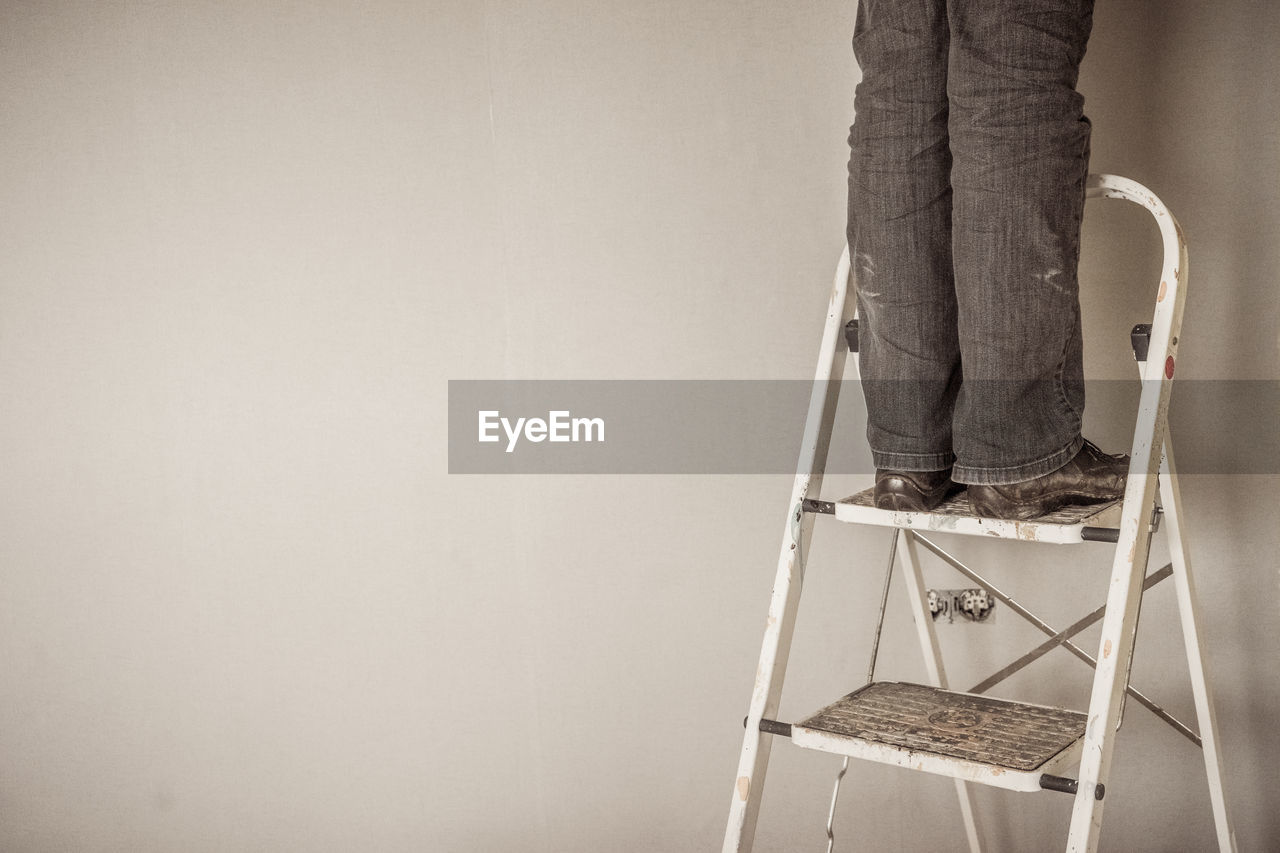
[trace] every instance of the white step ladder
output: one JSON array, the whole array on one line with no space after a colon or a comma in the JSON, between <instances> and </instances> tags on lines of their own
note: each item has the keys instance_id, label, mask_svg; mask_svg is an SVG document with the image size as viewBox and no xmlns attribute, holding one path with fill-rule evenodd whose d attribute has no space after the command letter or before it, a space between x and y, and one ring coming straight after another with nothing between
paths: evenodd
<instances>
[{"instance_id":1,"label":"white step ladder","mask_svg":"<svg viewBox=\"0 0 1280 853\"><path fill-rule=\"evenodd\" d=\"M969 785L979 783L1020 791L1063 791L1075 797L1066 850L1097 850L1115 737L1127 697L1143 704L1202 749L1219 849L1237 850L1224 796L1224 775L1211 691L1206 676L1196 598L1166 417L1186 292L1187 254L1182 232L1168 209L1145 187L1122 177L1092 175L1086 196L1125 199L1145 207L1157 221L1164 245L1164 259L1152 323L1135 327L1135 350L1143 381L1124 500L1107 505L1069 508L1032 521L993 520L973 516L963 493L930 512L905 512L875 509L869 490L833 503L819 497L839 391L857 325L847 249L836 272L778 566L723 847L724 853L751 851L773 739L784 736L797 746L855 758L890 764L955 778L969 849L980 852L982 843ZM818 516L894 529L888 572L900 559L930 685L874 681L876 633L868 684L796 723L776 720L814 522ZM927 537L937 532L1060 544L1100 541L1116 543L1105 605L1064 630L1054 630ZM1048 636L1045 643L967 692L950 692L921 573L917 550L924 546ZM1200 732L1195 734L1128 683L1143 591L1168 576L1173 576ZM1085 713L994 699L980 693L1057 646L1095 667L1092 691ZM1167 536L1171 564L1146 576L1150 538L1159 526ZM1104 623L1096 657L1079 648L1070 638L1099 619ZM834 817L842 769L831 806ZM832 821L826 827L831 851Z\"/></svg>"}]
</instances>

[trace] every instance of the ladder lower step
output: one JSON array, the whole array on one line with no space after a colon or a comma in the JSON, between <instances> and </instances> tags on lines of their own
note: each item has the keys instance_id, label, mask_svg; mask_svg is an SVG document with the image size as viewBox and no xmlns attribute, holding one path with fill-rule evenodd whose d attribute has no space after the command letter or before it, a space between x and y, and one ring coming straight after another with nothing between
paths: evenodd
<instances>
[{"instance_id":1,"label":"ladder lower step","mask_svg":"<svg viewBox=\"0 0 1280 853\"><path fill-rule=\"evenodd\" d=\"M1037 519L1021 521L984 518L974 514L969 504L967 493L963 491L930 512L914 512L879 509L874 506L874 489L868 489L833 503L836 520L855 523L1062 544L1069 544L1096 539L1107 541L1107 534L1118 533L1122 502L1080 506L1068 506Z\"/></svg>"},{"instance_id":2,"label":"ladder lower step","mask_svg":"<svg viewBox=\"0 0 1280 853\"><path fill-rule=\"evenodd\" d=\"M953 692L910 683L876 682L859 689L792 727L791 741L800 746L1023 791L1040 790L1040 774L1054 774L1078 761L1087 718L1085 713Z\"/></svg>"}]
</instances>

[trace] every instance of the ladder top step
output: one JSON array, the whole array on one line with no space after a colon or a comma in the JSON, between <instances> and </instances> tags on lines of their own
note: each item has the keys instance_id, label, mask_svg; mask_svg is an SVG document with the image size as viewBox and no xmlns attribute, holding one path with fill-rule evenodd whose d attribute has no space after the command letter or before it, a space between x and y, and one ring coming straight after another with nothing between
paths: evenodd
<instances>
[{"instance_id":1,"label":"ladder top step","mask_svg":"<svg viewBox=\"0 0 1280 853\"><path fill-rule=\"evenodd\" d=\"M975 695L908 683L876 682L855 691L792 727L792 740L796 745L1017 790L1040 791L1040 774L1054 773L1078 761L1086 720L1084 713Z\"/></svg>"},{"instance_id":2,"label":"ladder top step","mask_svg":"<svg viewBox=\"0 0 1280 853\"><path fill-rule=\"evenodd\" d=\"M1122 501L1083 506L1069 506L1034 520L1020 521L986 518L975 515L971 509L966 490L961 492L930 512L911 512L879 509L874 506L873 489L869 488L834 503L834 514L837 520L854 523L1061 544L1071 544L1100 538L1106 542L1105 531L1118 531Z\"/></svg>"}]
</instances>

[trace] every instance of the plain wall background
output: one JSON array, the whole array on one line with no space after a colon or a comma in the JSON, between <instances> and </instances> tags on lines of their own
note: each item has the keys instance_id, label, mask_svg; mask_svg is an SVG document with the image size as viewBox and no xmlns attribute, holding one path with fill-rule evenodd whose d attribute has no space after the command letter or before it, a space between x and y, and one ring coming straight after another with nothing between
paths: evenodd
<instances>
[{"instance_id":1,"label":"plain wall background","mask_svg":"<svg viewBox=\"0 0 1280 853\"><path fill-rule=\"evenodd\" d=\"M683 851L719 849L788 493L788 477L449 477L446 462L446 380L468 378L801 378L811 375L833 265L843 238L845 142L857 72L849 47L855 3L732 2L99 2L4 2L0 11L0 850L182 850ZM1190 238L1192 269L1179 376L1279 380L1280 6L1259 0L1102 0L1081 84L1095 126L1092 168L1140 179L1172 206ZM1280 477L1196 477L1183 482L1241 850L1279 847L1277 703ZM822 528L816 540L783 711L802 714L857 685L864 669L884 534ZM1199 752L1132 705L1109 788L1104 850L1208 850L1213 842ZM1090 205L1083 274L1090 376L1129 377L1126 330L1148 312L1159 255L1145 212ZM950 781L856 765L846 780L837 832L874 850L964 849ZM960 542L963 559L995 559L993 574L1065 624L1101 600L1107 560ZM774 751L757 850L820 849L834 759L781 746ZM1070 798L982 791L978 799L995 851L1053 850L1065 835ZM1169 589L1157 588L1145 605L1134 679L1181 716L1193 715ZM952 629L943 636L957 683L1009 658L1001 641L1034 638L1008 616L989 629ZM1002 692L1082 706L1089 674L1068 657L1044 660ZM882 673L921 678L900 588L894 595ZM1124 416L1091 410L1092 434L1126 444ZM930 568L932 585L961 586L958 577Z\"/></svg>"}]
</instances>

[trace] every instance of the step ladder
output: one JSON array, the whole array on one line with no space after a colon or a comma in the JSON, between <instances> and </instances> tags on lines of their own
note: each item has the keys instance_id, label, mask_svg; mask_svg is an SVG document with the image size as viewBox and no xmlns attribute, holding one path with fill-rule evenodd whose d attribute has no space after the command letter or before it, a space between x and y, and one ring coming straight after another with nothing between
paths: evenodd
<instances>
[{"instance_id":1,"label":"step ladder","mask_svg":"<svg viewBox=\"0 0 1280 853\"><path fill-rule=\"evenodd\" d=\"M980 852L982 843L970 786L977 783L1024 792L1059 791L1074 796L1066 850L1095 851L1098 845L1115 737L1128 697L1144 705L1202 749L1219 850L1237 850L1225 800L1223 763L1205 662L1175 464L1166 419L1186 292L1187 254L1182 231L1165 205L1143 185L1118 176L1090 175L1087 198L1121 198L1145 207L1157 221L1165 251L1152 322L1134 327L1134 348L1143 381L1124 499L1103 506L1071 507L1031 521L994 520L973 516L963 492L929 513L875 509L871 489L835 502L819 498L841 381L851 354L856 377L856 317L847 248L835 276L790 504L723 847L724 853L751 851L772 742L784 737L796 746L845 756L832 799L827 831L830 852L838 786L852 757L955 778L969 849ZM893 529L880 613L882 623L894 562L901 562L929 685L874 681L880 625L876 626L868 683L799 722L776 720L814 522L818 516ZM934 534L966 535L1058 544L1114 542L1114 556L1105 605L1065 629L1055 630L935 543ZM1049 637L1044 643L967 692L950 691L920 568L919 548L927 549ZM1173 576L1199 729L1198 735L1128 683L1143 590ZM993 699L983 694L1002 679L1059 646L1093 666L1095 674L1086 712ZM1159 527L1167 538L1171 563L1147 576L1150 539ZM1091 656L1070 638L1101 619L1103 623L1098 652Z\"/></svg>"}]
</instances>

